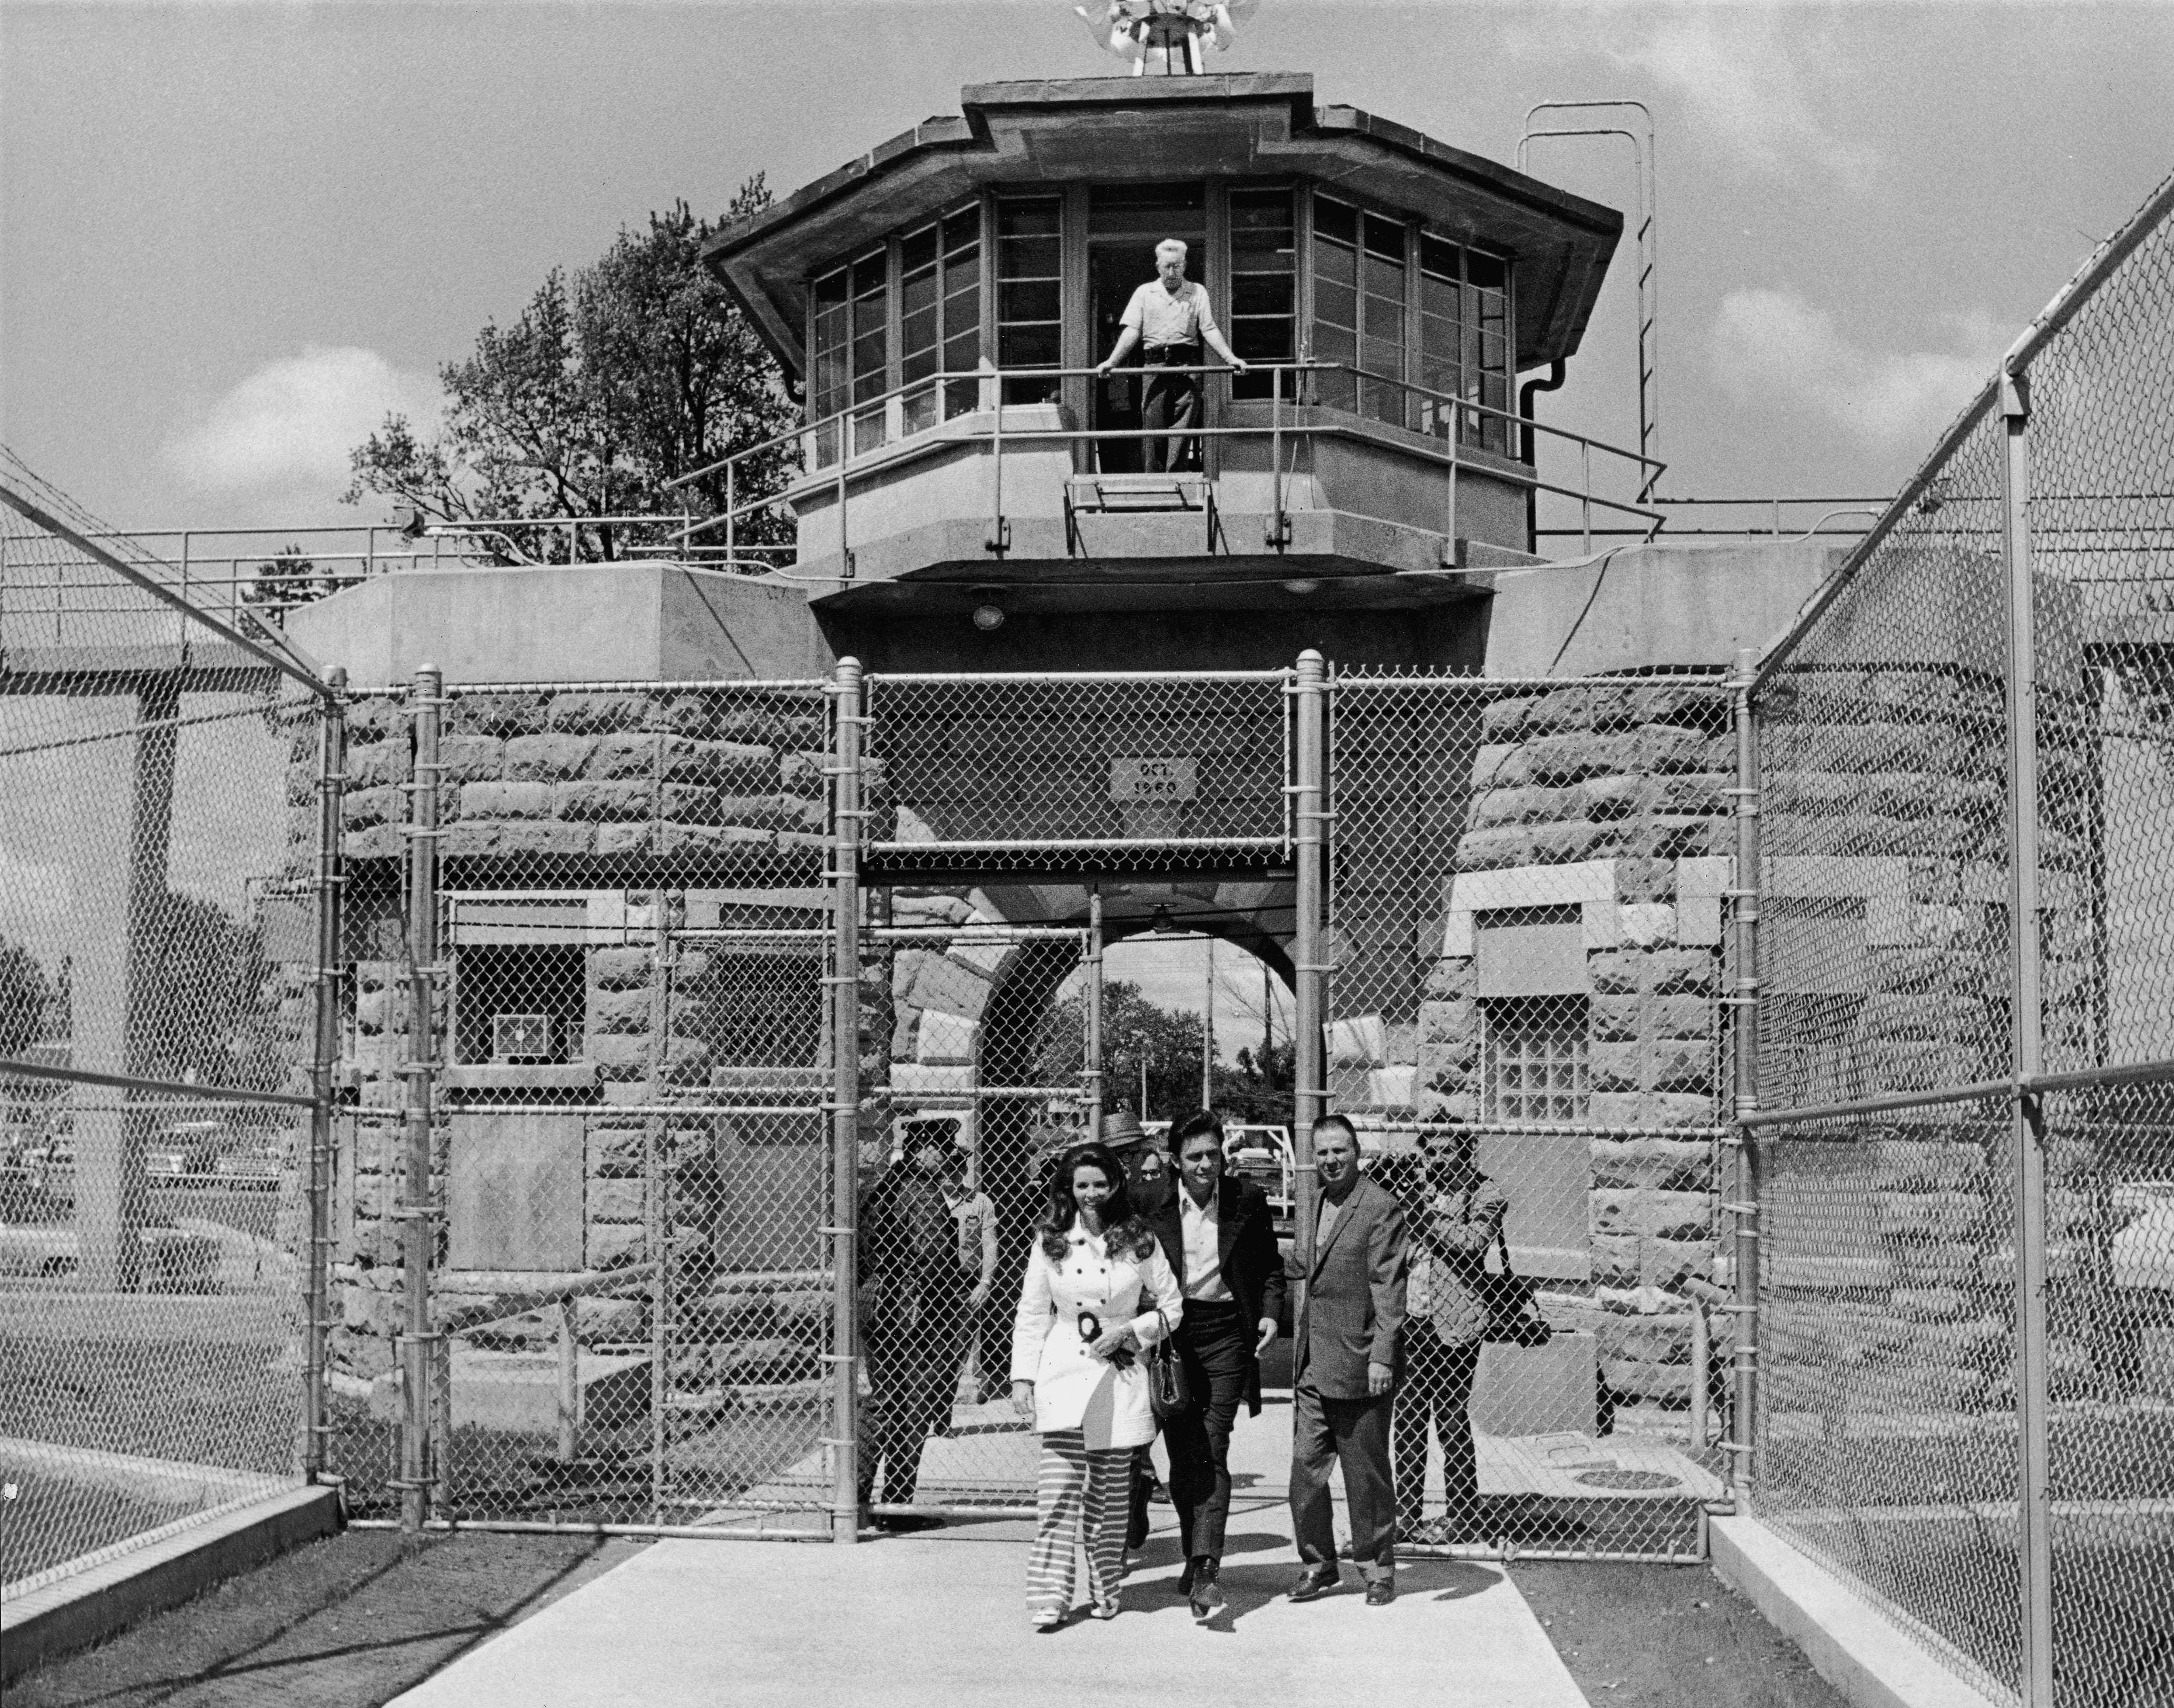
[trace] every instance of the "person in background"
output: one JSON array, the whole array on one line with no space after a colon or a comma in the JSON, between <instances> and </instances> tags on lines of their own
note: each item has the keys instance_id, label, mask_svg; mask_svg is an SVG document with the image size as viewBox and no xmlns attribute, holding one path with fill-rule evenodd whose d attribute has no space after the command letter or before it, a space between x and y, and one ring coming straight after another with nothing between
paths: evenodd
<instances>
[{"instance_id":1,"label":"person in background","mask_svg":"<svg viewBox=\"0 0 2174 1708\"><path fill-rule=\"evenodd\" d=\"M1474 1167L1474 1136L1467 1130L1425 1133L1420 1141L1425 1180L1425 1204L1412 1218L1418 1232L1403 1342L1404 1368L1394 1408L1393 1432L1398 1538L1437 1544L1478 1539L1481 1530L1475 1451L1468 1408L1487 1320L1479 1289L1489 1251L1501 1236L1509 1203L1501 1190ZM1433 1524L1422 1524L1429 1428L1440 1438L1444 1462L1445 1514Z\"/></svg>"},{"instance_id":2,"label":"person in background","mask_svg":"<svg viewBox=\"0 0 2174 1708\"><path fill-rule=\"evenodd\" d=\"M954 1149L945 1123L915 1122L906 1129L906 1154L869 1191L861 1208L858 1274L863 1289L863 1351L870 1390L857 1465L860 1502L873 1505L880 1470L884 1504L905 1508L914 1503L922 1450L932 1429L948 1423L955 1396L968 1284L957 1260L957 1227L940 1181ZM936 1515L890 1514L877 1520L885 1528L917 1530L942 1523Z\"/></svg>"},{"instance_id":3,"label":"person in background","mask_svg":"<svg viewBox=\"0 0 2174 1708\"><path fill-rule=\"evenodd\" d=\"M1135 1213L1144 1219L1157 1215L1174 1203L1176 1182L1161 1139L1146 1132L1131 1113L1121 1111L1103 1120L1103 1141L1118 1158L1125 1171L1128 1193ZM1151 1529L1149 1506L1153 1500L1169 1497L1154 1467L1150 1441L1137 1450L1131 1481L1125 1546L1134 1552L1144 1547ZM1165 1257L1174 1262L1176 1258L1165 1246Z\"/></svg>"},{"instance_id":4,"label":"person in background","mask_svg":"<svg viewBox=\"0 0 2174 1708\"><path fill-rule=\"evenodd\" d=\"M1214 1111L1202 1110L1185 1118L1173 1132L1180 1185L1172 1202L1146 1219L1176 1271L1185 1311L1175 1338L1187 1376L1190 1404L1162 1424L1171 1465L1170 1484L1187 1562L1178 1583L1197 1621L1212 1619L1226 1603L1218 1583L1231 1491L1227 1455L1240 1402L1256 1417L1261 1410L1260 1354L1276 1338L1287 1284L1265 1194L1258 1186L1225 1173L1224 1124Z\"/></svg>"},{"instance_id":5,"label":"person in background","mask_svg":"<svg viewBox=\"0 0 2174 1708\"><path fill-rule=\"evenodd\" d=\"M1294 1333L1294 1433L1289 1497L1303 1571L1289 1594L1293 1602L1313 1601L1335 1587L1339 1579L1328 1477L1333 1464L1342 1467L1355 1559L1366 1581L1368 1606L1387 1605L1395 1598L1395 1513L1391 1491L1390 1421L1400 1338L1406 1311L1408 1237L1404 1212L1392 1195L1360 1172L1355 1131L1344 1117L1328 1115L1313 1123L1312 1141L1319 1184L1312 1251L1294 1254L1293 1278L1303 1282Z\"/></svg>"},{"instance_id":6,"label":"person in background","mask_svg":"<svg viewBox=\"0 0 2174 1708\"><path fill-rule=\"evenodd\" d=\"M1075 1549L1084 1545L1093 1613L1106 1619L1119 1613L1127 1483L1133 1449L1149 1440L1155 1427L1146 1374L1136 1354L1182 1322L1179 1287L1155 1236L1133 1213L1122 1168L1107 1146L1090 1143L1066 1153L1053 1176L1015 1313L1012 1367L1014 1405L1042 1436L1037 1499L1037 1527L1027 1569L1030 1614L1037 1630L1057 1630L1071 1611Z\"/></svg>"},{"instance_id":7,"label":"person in background","mask_svg":"<svg viewBox=\"0 0 2174 1708\"><path fill-rule=\"evenodd\" d=\"M953 1148L940 1177L942 1190L956 1226L956 1255L960 1270L967 1284L957 1339L965 1365L963 1379L970 1384L976 1404L987 1398L993 1374L981 1370L982 1316L990 1295L998 1262L996 1214L992 1201L967 1178L967 1153ZM948 1420L938 1426L938 1433L948 1433Z\"/></svg>"}]
</instances>

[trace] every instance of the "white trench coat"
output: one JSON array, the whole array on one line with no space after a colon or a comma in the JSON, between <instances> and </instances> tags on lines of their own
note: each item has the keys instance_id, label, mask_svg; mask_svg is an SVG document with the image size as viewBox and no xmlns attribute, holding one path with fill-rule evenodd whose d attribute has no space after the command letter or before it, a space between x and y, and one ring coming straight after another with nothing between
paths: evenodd
<instances>
[{"instance_id":1,"label":"white trench coat","mask_svg":"<svg viewBox=\"0 0 2174 1708\"><path fill-rule=\"evenodd\" d=\"M1075 1224L1068 1232L1067 1256L1052 1262L1037 1240L1031 1251L1014 1324L1011 1379L1035 1383L1037 1432L1082 1430L1090 1451L1136 1446L1152 1441L1156 1429L1143 1359L1123 1370L1090 1354L1079 1328L1082 1314L1091 1314L1103 1331L1128 1324L1143 1347L1153 1344L1181 1319L1182 1303L1180 1285L1158 1246L1145 1258L1109 1255L1102 1236L1087 1235Z\"/></svg>"}]
</instances>

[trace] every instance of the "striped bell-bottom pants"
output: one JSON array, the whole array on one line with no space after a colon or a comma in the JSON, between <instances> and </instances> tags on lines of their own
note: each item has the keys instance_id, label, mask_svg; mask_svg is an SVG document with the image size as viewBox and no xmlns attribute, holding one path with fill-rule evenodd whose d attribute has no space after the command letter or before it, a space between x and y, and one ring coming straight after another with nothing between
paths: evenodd
<instances>
[{"instance_id":1,"label":"striped bell-bottom pants","mask_svg":"<svg viewBox=\"0 0 2174 1708\"><path fill-rule=\"evenodd\" d=\"M1032 1616L1069 1613L1072 1605L1075 1548L1084 1543L1087 1559L1088 1589L1097 1609L1106 1613L1115 1611L1121 1579L1133 1449L1128 1446L1090 1451L1085 1446L1083 1430L1043 1433L1037 1491L1038 1522L1028 1568L1028 1601Z\"/></svg>"}]
</instances>

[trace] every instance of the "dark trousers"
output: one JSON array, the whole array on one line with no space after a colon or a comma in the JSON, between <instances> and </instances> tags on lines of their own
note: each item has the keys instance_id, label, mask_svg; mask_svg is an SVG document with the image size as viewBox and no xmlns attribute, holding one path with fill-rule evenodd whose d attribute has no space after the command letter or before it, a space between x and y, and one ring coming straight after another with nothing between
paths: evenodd
<instances>
[{"instance_id":1,"label":"dark trousers","mask_svg":"<svg viewBox=\"0 0 2174 1708\"><path fill-rule=\"evenodd\" d=\"M1394 1577L1394 1511L1390 1472L1391 1396L1362 1399L1341 1399L1322 1396L1307 1376L1301 1376L1294 1392L1294 1440L1290 1479L1290 1499L1299 1554L1308 1567L1334 1569L1337 1555L1328 1478L1333 1464L1342 1464L1355 1559L1369 1581Z\"/></svg>"},{"instance_id":2,"label":"dark trousers","mask_svg":"<svg viewBox=\"0 0 2174 1708\"><path fill-rule=\"evenodd\" d=\"M1214 1303L1187 1299L1176 1336L1192 1401L1185 1411L1164 1420L1163 1431L1170 1461L1170 1491L1187 1557L1221 1558L1232 1489L1227 1456L1235 1420L1245 1397L1251 1362L1251 1331L1236 1302Z\"/></svg>"},{"instance_id":3,"label":"dark trousers","mask_svg":"<svg viewBox=\"0 0 2174 1708\"><path fill-rule=\"evenodd\" d=\"M1148 370L1142 400L1142 427L1158 436L1165 428L1172 430L1167 438L1152 435L1143 440L1143 468L1150 473L1178 470L1184 465L1188 442L1187 431L1198 424L1201 403L1200 375L1171 371L1168 369L1200 366L1202 355L1200 344L1155 346L1145 350L1144 359Z\"/></svg>"},{"instance_id":4,"label":"dark trousers","mask_svg":"<svg viewBox=\"0 0 2174 1708\"><path fill-rule=\"evenodd\" d=\"M1443 1343L1430 1322L1408 1322L1404 1332L1404 1366L1393 1409L1396 1503L1398 1522L1409 1528L1419 1527L1422 1519L1429 1428L1431 1424L1442 1446L1447 1522L1453 1530L1474 1526L1479 1519L1476 1459L1468 1408L1481 1348L1479 1343L1455 1348Z\"/></svg>"},{"instance_id":5,"label":"dark trousers","mask_svg":"<svg viewBox=\"0 0 2174 1708\"><path fill-rule=\"evenodd\" d=\"M872 1319L864 1334L864 1354L870 1389L858 1432L857 1473L861 1501L873 1501L880 1463L885 1504L911 1505L915 1497L921 1452L932 1428L950 1419L965 1344L965 1318L963 1297L926 1303L910 1327L881 1315Z\"/></svg>"}]
</instances>

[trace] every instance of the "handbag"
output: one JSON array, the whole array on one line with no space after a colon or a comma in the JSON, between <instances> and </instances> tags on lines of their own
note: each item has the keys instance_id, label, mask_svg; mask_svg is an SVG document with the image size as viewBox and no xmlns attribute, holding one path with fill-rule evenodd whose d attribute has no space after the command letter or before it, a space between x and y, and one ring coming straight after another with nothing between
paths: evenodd
<instances>
[{"instance_id":1,"label":"handbag","mask_svg":"<svg viewBox=\"0 0 2174 1708\"><path fill-rule=\"evenodd\" d=\"M1483 1340L1533 1347L1547 1345L1552 1338L1552 1326L1539 1314L1533 1302L1538 1281L1515 1273L1504 1231L1498 1225L1496 1242L1503 1266L1499 1274L1482 1269L1473 1283L1484 1318Z\"/></svg>"},{"instance_id":2,"label":"handbag","mask_svg":"<svg viewBox=\"0 0 2174 1708\"><path fill-rule=\"evenodd\" d=\"M1146 1365L1151 1408L1159 1422L1187 1409L1192 1403L1191 1384L1166 1317L1159 1308L1156 1313L1162 1332L1154 1346L1147 1349Z\"/></svg>"}]
</instances>

